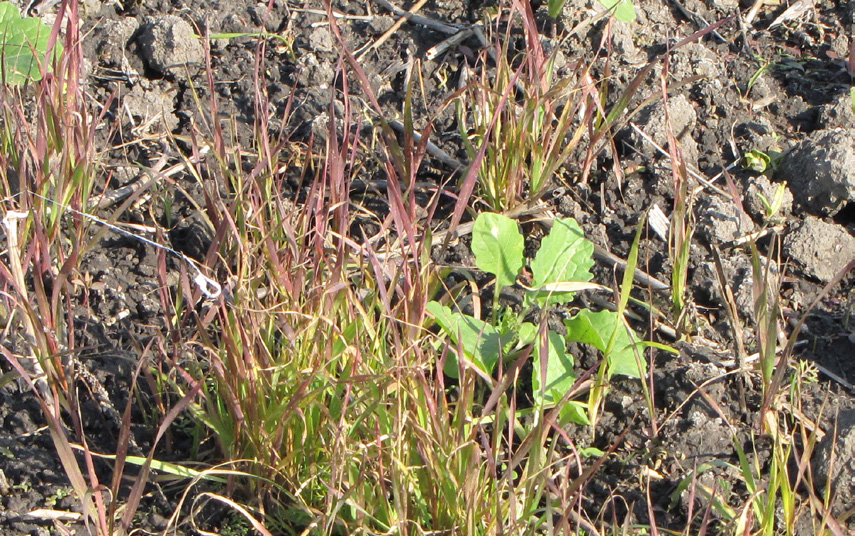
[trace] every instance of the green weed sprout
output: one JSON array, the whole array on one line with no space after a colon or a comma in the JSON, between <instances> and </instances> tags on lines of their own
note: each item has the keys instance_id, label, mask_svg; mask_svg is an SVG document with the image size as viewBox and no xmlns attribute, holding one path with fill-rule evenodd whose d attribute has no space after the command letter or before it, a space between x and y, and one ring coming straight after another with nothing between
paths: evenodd
<instances>
[{"instance_id":1,"label":"green weed sprout","mask_svg":"<svg viewBox=\"0 0 855 536\"><path fill-rule=\"evenodd\" d=\"M636 16L632 0L598 0L599 5L600 4L608 10L612 11L615 18L621 22L630 23L636 20Z\"/></svg>"},{"instance_id":2,"label":"green weed sprout","mask_svg":"<svg viewBox=\"0 0 855 536\"><path fill-rule=\"evenodd\" d=\"M783 201L786 190L786 186L781 182L777 187L774 197L770 202L763 194L758 192L757 195L764 207L766 221L771 221L776 218L776 217L783 206Z\"/></svg>"},{"instance_id":3,"label":"green weed sprout","mask_svg":"<svg viewBox=\"0 0 855 536\"><path fill-rule=\"evenodd\" d=\"M597 2L608 10L613 11L615 18L622 22L630 23L634 21L636 17L632 0L598 0ZM563 7L566 3L566 0L549 0L548 5L549 16L553 18L558 18L562 11Z\"/></svg>"},{"instance_id":4,"label":"green weed sprout","mask_svg":"<svg viewBox=\"0 0 855 536\"><path fill-rule=\"evenodd\" d=\"M637 338L617 313L610 311L595 312L584 309L564 322L568 332L566 337L523 320L524 314L515 315L505 309L503 319L499 322L497 298L503 287L513 284L526 263L523 253L523 239L514 220L500 214L484 213L477 218L473 229L472 248L479 269L496 276L492 324L453 310L437 301L429 302L427 309L442 330L461 351L461 355L448 357L444 370L447 375L458 378L461 370L459 359L464 359L480 377L489 378L500 359L516 356L530 349L533 356L532 387L536 406L541 409L558 405L576 382L573 356L566 353L566 343L575 342L592 345L603 353L602 378L606 379L618 374L640 379L646 372L646 365L636 357ZM536 306L544 309L551 305L570 302L577 291L604 288L591 282L593 244L587 240L577 222L571 218L555 220L552 230L542 241L539 251L530 263L534 286L527 287L524 302L526 310ZM561 410L563 419L583 424L590 424L589 415L594 408L580 402L570 401Z\"/></svg>"},{"instance_id":5,"label":"green weed sprout","mask_svg":"<svg viewBox=\"0 0 855 536\"><path fill-rule=\"evenodd\" d=\"M12 2L0 2L0 70L3 82L13 85L20 85L30 81L41 81L43 71L41 67L44 63L46 71L51 66L52 60L61 57L63 46L57 41L50 52L51 28L43 23L38 18L26 17L22 18L16 6Z\"/></svg>"}]
</instances>

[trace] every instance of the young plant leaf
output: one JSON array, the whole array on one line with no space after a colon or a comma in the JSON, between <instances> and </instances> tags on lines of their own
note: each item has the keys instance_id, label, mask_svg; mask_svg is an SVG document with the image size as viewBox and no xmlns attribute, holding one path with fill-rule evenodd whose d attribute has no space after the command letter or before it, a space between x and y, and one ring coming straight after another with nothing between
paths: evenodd
<instances>
[{"instance_id":1,"label":"young plant leaf","mask_svg":"<svg viewBox=\"0 0 855 536\"><path fill-rule=\"evenodd\" d=\"M530 322L523 322L520 326L518 334L519 342L519 347L527 346L534 343L537 336L538 330L537 326Z\"/></svg>"},{"instance_id":2,"label":"young plant leaf","mask_svg":"<svg viewBox=\"0 0 855 536\"><path fill-rule=\"evenodd\" d=\"M502 355L507 355L516 350L526 345L520 344L520 332L524 323L522 322L523 318L519 315L509 309L503 309L499 317L498 323L495 326L503 345L502 348Z\"/></svg>"},{"instance_id":3,"label":"young plant leaf","mask_svg":"<svg viewBox=\"0 0 855 536\"><path fill-rule=\"evenodd\" d=\"M756 149L752 149L744 154L740 162L740 166L744 169L761 173L766 173L771 167L771 157L765 153Z\"/></svg>"},{"instance_id":4,"label":"young plant leaf","mask_svg":"<svg viewBox=\"0 0 855 536\"><path fill-rule=\"evenodd\" d=\"M566 342L560 334L550 330L547 334L547 357L542 355L541 337L537 337L534 344L533 359L532 384L533 396L537 405L550 406L555 405L573 386L576 380L576 376L573 371L574 365L573 356L566 353ZM545 384L541 384L543 373L542 363L546 361Z\"/></svg>"},{"instance_id":5,"label":"young plant leaf","mask_svg":"<svg viewBox=\"0 0 855 536\"><path fill-rule=\"evenodd\" d=\"M585 426L592 425L588 414L588 407L587 403L571 400L559 409L559 425L563 426L570 422Z\"/></svg>"},{"instance_id":6,"label":"young plant leaf","mask_svg":"<svg viewBox=\"0 0 855 536\"><path fill-rule=\"evenodd\" d=\"M646 372L646 365L641 361L642 370L640 372L635 353L635 346L638 342L634 334L625 328L622 320L616 313L609 311L594 312L584 309L576 315L564 322L568 329L567 340L589 344L603 352L608 363L608 377L618 374L636 378L642 377ZM608 345L616 328L617 330L613 347L609 350Z\"/></svg>"},{"instance_id":7,"label":"young plant leaf","mask_svg":"<svg viewBox=\"0 0 855 536\"><path fill-rule=\"evenodd\" d=\"M42 77L41 66L47 52L51 31L50 27L42 23L40 19L30 17L22 18L17 7L12 2L0 2L0 73L5 83L17 85L30 81L39 81ZM62 45L57 41L53 52L56 58L62 53Z\"/></svg>"},{"instance_id":8,"label":"young plant leaf","mask_svg":"<svg viewBox=\"0 0 855 536\"><path fill-rule=\"evenodd\" d=\"M606 454L605 452L595 447L589 447L587 448L578 449L581 455L586 458L599 458L605 456Z\"/></svg>"},{"instance_id":9,"label":"young plant leaf","mask_svg":"<svg viewBox=\"0 0 855 536\"><path fill-rule=\"evenodd\" d=\"M570 218L556 220L550 233L542 240L540 248L531 265L534 286L537 290L536 298L542 307L548 299L551 303L564 303L573 300L573 292L562 290L573 286L560 284L567 283L589 282L592 278L590 270L593 265L593 244L585 238L582 230L576 221Z\"/></svg>"},{"instance_id":10,"label":"young plant leaf","mask_svg":"<svg viewBox=\"0 0 855 536\"><path fill-rule=\"evenodd\" d=\"M476 264L480 270L496 275L497 292L500 292L501 287L513 285L525 262L523 253L524 245L524 240L516 222L512 219L500 214L490 213L482 213L477 218L473 228L471 249L476 258Z\"/></svg>"},{"instance_id":11,"label":"young plant leaf","mask_svg":"<svg viewBox=\"0 0 855 536\"><path fill-rule=\"evenodd\" d=\"M450 311L452 309L432 300L427 305L427 310L434 318L437 323L454 344L462 347L465 357L487 375L491 374L498 360L502 343L501 337L493 326L483 321L461 313ZM459 378L457 357L450 354L444 368L445 374L453 378Z\"/></svg>"},{"instance_id":12,"label":"young plant leaf","mask_svg":"<svg viewBox=\"0 0 855 536\"><path fill-rule=\"evenodd\" d=\"M629 23L633 22L636 18L633 4L631 0L598 0L599 3L612 12L616 19L622 22Z\"/></svg>"},{"instance_id":13,"label":"young plant leaf","mask_svg":"<svg viewBox=\"0 0 855 536\"><path fill-rule=\"evenodd\" d=\"M556 19L561 13L566 2L566 0L549 0L548 5L548 13L551 18Z\"/></svg>"}]
</instances>

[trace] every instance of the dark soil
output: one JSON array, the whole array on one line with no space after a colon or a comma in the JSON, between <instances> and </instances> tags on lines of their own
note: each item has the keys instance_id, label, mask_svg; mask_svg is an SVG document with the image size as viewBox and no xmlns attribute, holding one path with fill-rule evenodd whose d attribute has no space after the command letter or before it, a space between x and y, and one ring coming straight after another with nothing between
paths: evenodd
<instances>
[{"instance_id":1,"label":"dark soil","mask_svg":"<svg viewBox=\"0 0 855 536\"><path fill-rule=\"evenodd\" d=\"M122 3L86 2L85 24L89 93L100 104L115 95L99 150L108 155L100 182L115 188L135 178L119 169L132 161L151 167L160 159L167 130L181 142L194 125L204 125L213 99L220 117L237 136L227 142L251 146L256 116L255 56L263 54L268 128L298 144L326 139L329 113L340 114L340 46L329 32L321 1L276 2L274 7L234 0L128 1ZM657 430L647 429L650 422L638 382L616 380L592 445L605 450L629 427L629 432L587 490L586 508L593 519L650 524L641 468L651 477L652 501L658 527L681 530L687 525L688 499L675 490L691 469L713 459L738 466L733 437L762 461L769 457L768 440L755 434L762 396L755 374L737 373L736 346L715 273L712 248L721 249L737 301L743 296L744 339L749 353L755 351L750 274L746 280L739 267L750 266L750 252L732 241L757 229L762 217L750 208L746 193L763 181L757 173L736 167L727 172L748 213L748 222L727 235L719 204L736 205L704 190L698 194L696 243L691 253L690 294L693 300L694 332L680 343L654 332L647 335L680 348L680 356L659 352L653 358ZM672 54L667 78L671 88L671 120L687 160L705 177L715 177L747 151L786 150L817 130L835 126L855 129L854 117L837 103L848 98L852 79L847 71L851 9L846 2L818 2L816 8L799 19L768 29L786 6L765 7L747 34L734 21ZM148 341L163 331L164 307L158 293L159 253L135 241L109 235L84 261L89 283L74 314L81 345L89 349L81 360L105 387L110 400L99 400L81 386L87 439L94 451L114 452L120 425L110 406L121 412L128 401L134 367ZM642 213L655 204L668 215L674 201L669 161L626 126L615 134L617 153L604 149L597 157L587 186L574 181L580 162L563 170L550 201L556 213L576 217L594 243L625 259ZM8 535L45 533L52 523L26 517L35 509L74 510L68 486L38 406L24 386L13 382L0 389L0 466L7 481L0 490L0 532ZM456 159L466 160L448 98L455 89L462 64L473 60L481 44L469 38L431 61L425 54L446 36L417 24L404 24L390 39L365 57L361 64L389 119L400 119L405 89L405 64L413 58L421 59L427 100L417 99L416 129L433 128L432 141ZM816 383L807 383L801 395L804 416L829 431L836 412L855 407L855 329L851 322L855 301L851 274L810 312L795 358L822 366ZM611 27L613 47L609 66L614 100L646 61L665 51L665 46L735 12L730 2L636 0L639 21L631 26L616 23ZM192 258L203 258L214 236L196 215L206 201L196 180L179 174L155 188L125 213L126 221L169 229L162 239ZM211 41L212 92L203 63L163 69L146 57L146 29L165 15L175 15L203 33L270 31L286 36L286 43L270 42L260 51L255 37L239 37ZM336 11L369 19L343 19L338 22L345 44L354 51L376 40L396 20L378 4L334 0ZM795 320L817 296L825 281L806 264L792 263L782 288L784 313ZM441 0L429 2L420 14L445 23L468 25L477 22L496 2ZM608 25L601 19L565 41L551 40L566 59L557 76L565 74L574 58L592 58ZM662 126L656 127L657 106L661 106L660 65L644 83L629 110L651 97L651 106L633 119L664 146ZM560 36L590 16L591 2L570 0L558 22L549 20L544 5L536 13L543 36ZM671 281L667 242L649 231L642 242L641 268L660 281ZM175 490L148 494L141 521L150 530L160 529L174 504ZM190 438L177 429L159 459L188 459ZM855 233L855 203L834 215L813 214L851 235ZM432 159L419 179L437 184L456 171ZM140 407L134 433L143 454L154 434L141 416L152 407ZM472 265L465 240L436 262ZM734 503L745 489L734 470L703 476L729 482ZM808 215L798 200L784 211L784 233ZM599 283L612 285L612 269L604 264L596 272ZM665 297L640 289L637 297L665 306ZM570 430L581 448L591 442L588 430ZM178 284L179 263L166 259L170 282ZM616 157L623 169L640 169L618 180L613 171ZM153 406L147 385L140 381L141 400ZM543 234L536 226L525 226L526 232ZM367 165L365 180L377 179ZM730 193L723 177L715 184ZM283 121L289 101L294 112ZM773 246L761 240L764 255ZM86 529L71 523L79 535Z\"/></svg>"}]
</instances>

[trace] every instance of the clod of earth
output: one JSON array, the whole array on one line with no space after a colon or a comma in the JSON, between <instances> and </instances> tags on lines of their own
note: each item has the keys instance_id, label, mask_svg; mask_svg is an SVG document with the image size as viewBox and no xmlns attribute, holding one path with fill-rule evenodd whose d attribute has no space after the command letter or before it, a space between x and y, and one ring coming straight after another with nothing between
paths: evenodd
<instances>
[{"instance_id":1,"label":"clod of earth","mask_svg":"<svg viewBox=\"0 0 855 536\"><path fill-rule=\"evenodd\" d=\"M201 64L204 59L204 49L192 26L182 18L174 15L166 15L158 17L147 17L140 31L138 39L144 59L150 68L164 75L181 76L186 74L188 66Z\"/></svg>"},{"instance_id":2,"label":"clod of earth","mask_svg":"<svg viewBox=\"0 0 855 536\"><path fill-rule=\"evenodd\" d=\"M812 133L789 153L781 164L777 177L787 182L792 190L796 202L807 208L811 213L822 216L833 216L842 210L849 202L855 202L855 128L836 128L829 130L822 130Z\"/></svg>"},{"instance_id":3,"label":"clod of earth","mask_svg":"<svg viewBox=\"0 0 855 536\"><path fill-rule=\"evenodd\" d=\"M814 278L824 283L829 281L849 263L855 258L855 238L843 228L837 225L831 224L813 216L806 216L805 220L792 231L785 236L784 243L784 251L796 264L807 277Z\"/></svg>"}]
</instances>

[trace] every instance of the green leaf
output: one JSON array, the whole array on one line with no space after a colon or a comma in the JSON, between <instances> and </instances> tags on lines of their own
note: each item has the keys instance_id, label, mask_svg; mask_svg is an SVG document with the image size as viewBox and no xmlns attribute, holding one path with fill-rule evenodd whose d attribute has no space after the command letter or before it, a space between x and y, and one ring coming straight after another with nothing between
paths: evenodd
<instances>
[{"instance_id":1,"label":"green leaf","mask_svg":"<svg viewBox=\"0 0 855 536\"><path fill-rule=\"evenodd\" d=\"M601 5L612 12L616 19L622 22L629 23L635 21L636 17L633 4L631 0L597 0Z\"/></svg>"},{"instance_id":2,"label":"green leaf","mask_svg":"<svg viewBox=\"0 0 855 536\"><path fill-rule=\"evenodd\" d=\"M570 422L585 426L589 426L591 423L589 416L588 405L585 403L571 400L561 407L559 414L559 425L563 426Z\"/></svg>"},{"instance_id":3,"label":"green leaf","mask_svg":"<svg viewBox=\"0 0 855 536\"><path fill-rule=\"evenodd\" d=\"M0 71L5 82L9 84L22 84L28 81L39 81L42 76L40 65L44 62L52 29L36 18L21 18L19 11L12 2L0 2ZM62 46L58 41L53 51L54 57L58 57L62 52Z\"/></svg>"},{"instance_id":4,"label":"green leaf","mask_svg":"<svg viewBox=\"0 0 855 536\"><path fill-rule=\"evenodd\" d=\"M519 334L521 327L522 318L512 310L506 308L501 310L498 323L495 327L503 344L502 348L503 355L507 355L516 349L522 347L519 343Z\"/></svg>"},{"instance_id":5,"label":"green leaf","mask_svg":"<svg viewBox=\"0 0 855 536\"><path fill-rule=\"evenodd\" d=\"M533 396L536 407L551 407L558 403L573 386L577 379L574 373L574 361L572 356L566 353L565 342L561 336L555 332L549 331L547 337L547 351L545 388L541 389L542 368L541 345L537 344L539 328L534 324L526 322L521 324L519 334L521 346L535 344L532 354L533 358L532 384ZM563 425L572 422L583 425L590 425L586 404L571 400L565 403L559 410L559 424Z\"/></svg>"},{"instance_id":6,"label":"green leaf","mask_svg":"<svg viewBox=\"0 0 855 536\"><path fill-rule=\"evenodd\" d=\"M579 449L581 455L586 458L599 458L605 455L605 452L595 447L589 447L585 448Z\"/></svg>"},{"instance_id":7,"label":"green leaf","mask_svg":"<svg viewBox=\"0 0 855 536\"><path fill-rule=\"evenodd\" d=\"M548 5L548 12L550 17L554 19L558 17L561 13L566 0L549 0Z\"/></svg>"},{"instance_id":8,"label":"green leaf","mask_svg":"<svg viewBox=\"0 0 855 536\"><path fill-rule=\"evenodd\" d=\"M527 346L531 344L535 341L537 335L538 329L536 325L530 322L523 322L520 326L518 335L519 339L519 348Z\"/></svg>"},{"instance_id":9,"label":"green leaf","mask_svg":"<svg viewBox=\"0 0 855 536\"><path fill-rule=\"evenodd\" d=\"M570 218L556 220L550 233L541 241L541 245L531 265L534 287L538 289L534 295L542 307L548 299L551 303L565 303L573 299L574 292L557 292L553 290L561 288L561 283L578 282L589 282L592 278L591 269L593 262L594 245L586 239L582 230L576 221Z\"/></svg>"},{"instance_id":10,"label":"green leaf","mask_svg":"<svg viewBox=\"0 0 855 536\"><path fill-rule=\"evenodd\" d=\"M564 321L569 333L566 337L568 341L585 343L593 346L602 352L608 362L608 377L617 374L638 378L646 373L645 362L641 361L641 371L639 371L639 364L636 358L635 346L638 342L636 337L630 330L626 329L622 319L616 313L609 311L592 312L586 308L571 318ZM617 333L611 350L608 346L613 333Z\"/></svg>"},{"instance_id":11,"label":"green leaf","mask_svg":"<svg viewBox=\"0 0 855 536\"><path fill-rule=\"evenodd\" d=\"M741 167L744 169L761 173L767 172L771 166L771 160L770 156L756 149L752 149L744 154L740 162Z\"/></svg>"},{"instance_id":12,"label":"green leaf","mask_svg":"<svg viewBox=\"0 0 855 536\"><path fill-rule=\"evenodd\" d=\"M473 228L471 249L476 258L476 264L480 270L496 275L497 292L501 292L501 287L513 285L525 262L523 254L524 240L516 222L512 219L500 214L490 213L482 213L477 218Z\"/></svg>"},{"instance_id":13,"label":"green leaf","mask_svg":"<svg viewBox=\"0 0 855 536\"><path fill-rule=\"evenodd\" d=\"M565 341L561 335L550 330L547 335L547 356L542 356L542 342L541 337L536 337L534 344L533 358L532 384L533 394L536 404L546 406L553 406L571 389L577 379L574 373L574 361L572 355L566 354ZM542 365L546 360L545 384L541 385L542 375Z\"/></svg>"},{"instance_id":14,"label":"green leaf","mask_svg":"<svg viewBox=\"0 0 855 536\"><path fill-rule=\"evenodd\" d=\"M502 341L496 329L491 325L483 321L458 312L452 312L450 308L432 300L427 305L427 310L434 318L437 323L455 345L462 347L465 357L486 374L491 374L499 358ZM459 378L457 356L449 355L444 368L445 374L453 378Z\"/></svg>"}]
</instances>

